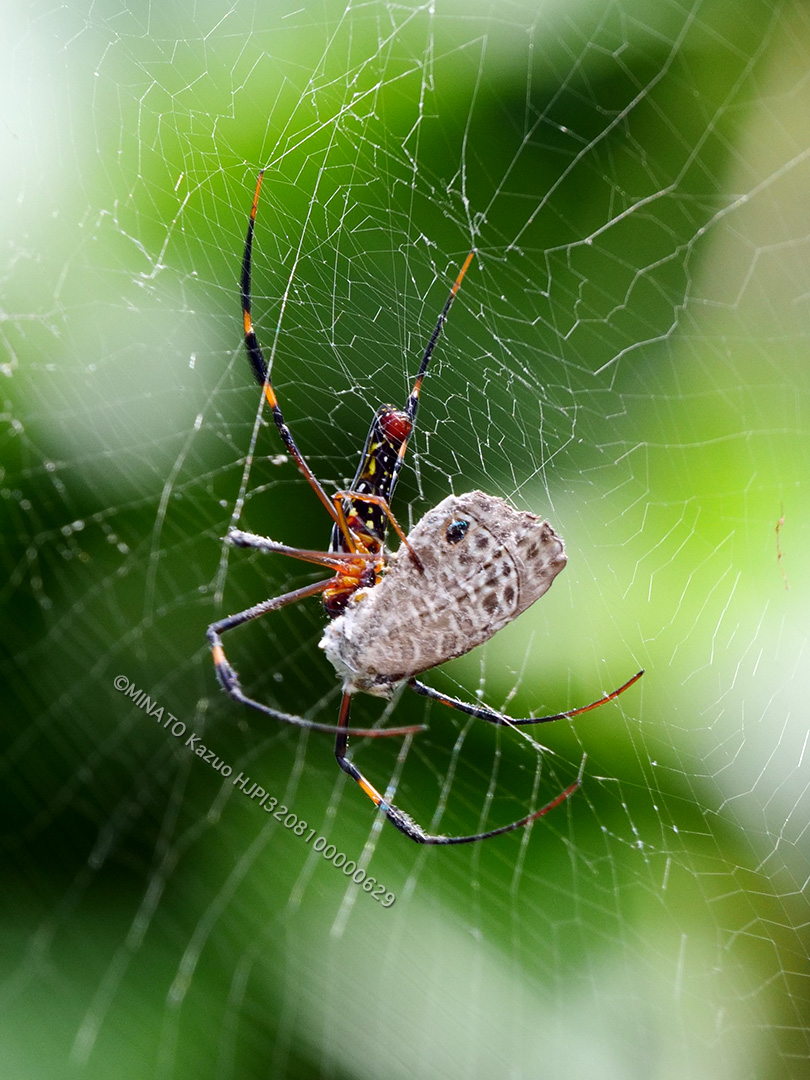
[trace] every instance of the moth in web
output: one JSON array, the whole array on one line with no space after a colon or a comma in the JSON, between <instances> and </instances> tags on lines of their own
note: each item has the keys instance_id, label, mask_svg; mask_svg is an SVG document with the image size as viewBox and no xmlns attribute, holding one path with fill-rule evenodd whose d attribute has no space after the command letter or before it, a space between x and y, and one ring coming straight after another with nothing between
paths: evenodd
<instances>
[{"instance_id":1,"label":"moth in web","mask_svg":"<svg viewBox=\"0 0 810 1080\"><path fill-rule=\"evenodd\" d=\"M449 836L427 833L408 815L385 799L347 756L349 736L389 737L420 732L423 726L360 730L349 726L352 696L359 691L387 698L403 683L418 693L480 720L507 726L540 724L575 717L617 698L643 675L641 670L620 687L585 706L546 716L515 719L482 705L465 703L423 684L416 676L485 642L541 597L567 563L563 542L550 525L529 512L515 510L502 499L479 491L445 498L405 535L389 507L415 423L423 379L451 306L475 253L467 255L430 337L404 410L385 404L375 413L351 488L328 495L303 457L284 419L251 318L251 270L255 222L263 175L260 171L251 208L242 263L241 292L246 351L255 376L261 386L284 445L333 521L328 552L298 549L252 533L230 530L226 541L240 548L283 554L330 569L333 576L264 601L210 625L207 632L218 680L229 697L278 721L336 734L335 755L338 762L393 825L416 843L443 845L470 843L519 829L556 808L578 788L578 779L546 805L507 825L471 835ZM222 634L289 604L319 594L330 621L319 644L344 682L337 727L282 712L247 696L223 649ZM384 545L389 524L401 541L393 555Z\"/></svg>"}]
</instances>

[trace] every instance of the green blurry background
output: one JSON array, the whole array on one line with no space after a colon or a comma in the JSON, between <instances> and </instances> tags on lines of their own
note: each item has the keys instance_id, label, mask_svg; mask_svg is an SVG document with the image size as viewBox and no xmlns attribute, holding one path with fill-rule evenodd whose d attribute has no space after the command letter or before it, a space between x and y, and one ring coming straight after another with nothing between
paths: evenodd
<instances>
[{"instance_id":1,"label":"green blurry background","mask_svg":"<svg viewBox=\"0 0 810 1080\"><path fill-rule=\"evenodd\" d=\"M808 299L810 295L810 24L806 4L769 2L371 3L81 4L24 3L2 15L2 347L3 851L0 1066L7 1077L174 1077L800 1077L808 1074L808 775ZM495 827L552 798L583 769L582 790L533 829L467 848L422 850L374 819L371 805L335 766L329 737L276 727L218 693L203 637L212 618L313 579L305 566L221 549L238 504L240 525L299 546L323 547L329 522L267 426L241 350L236 279L256 171L268 168L257 229L255 315L269 351L280 322L273 377L297 439L327 487L347 481L377 403L403 400L420 353L466 251L478 250L435 358L396 511L406 525L445 495L479 486L547 516L566 539L570 565L545 600L483 649L427 677L435 687L524 715L582 705L645 666L643 682L600 712L541 729L543 746L403 695L389 722L431 724L416 740L354 741L358 764L425 826L452 833ZM313 601L235 633L227 646L249 689L277 707L328 721L340 692L317 646L323 617ZM113 688L119 674L137 686L396 895L386 910ZM384 705L358 699L355 722L375 722Z\"/></svg>"}]
</instances>

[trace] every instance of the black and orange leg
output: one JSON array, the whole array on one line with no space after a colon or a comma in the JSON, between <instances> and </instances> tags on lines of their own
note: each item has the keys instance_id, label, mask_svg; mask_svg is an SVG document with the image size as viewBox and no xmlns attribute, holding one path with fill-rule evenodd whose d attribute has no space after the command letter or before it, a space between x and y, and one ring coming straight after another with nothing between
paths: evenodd
<instances>
[{"instance_id":1,"label":"black and orange leg","mask_svg":"<svg viewBox=\"0 0 810 1080\"><path fill-rule=\"evenodd\" d=\"M452 287L427 345L415 380L404 411L409 423L409 430L399 447L397 458L393 467L390 492L394 490L407 450L407 445L415 423L422 383L435 347L444 327L449 311L466 273L476 253L472 250L467 256Z\"/></svg>"},{"instance_id":2,"label":"black and orange leg","mask_svg":"<svg viewBox=\"0 0 810 1080\"><path fill-rule=\"evenodd\" d=\"M573 794L579 786L579 779L570 785L549 803L540 809L514 822L485 832L464 836L449 836L428 833L406 813L387 801L347 757L348 738L352 731L348 726L352 694L344 693L340 708L339 729L336 738L335 755L340 768L359 784L364 792L393 825L414 842L429 845L456 845L480 841L519 829L550 812Z\"/></svg>"},{"instance_id":3,"label":"black and orange leg","mask_svg":"<svg viewBox=\"0 0 810 1080\"><path fill-rule=\"evenodd\" d=\"M259 173L250 214L242 263L241 282L241 295L243 314L245 346L252 369L257 380L262 387L280 436L286 448L332 518L336 520L334 508L331 501L312 471L296 444L284 417L270 379L270 373L252 322L251 309L252 250L256 216L264 169Z\"/></svg>"},{"instance_id":4,"label":"black and orange leg","mask_svg":"<svg viewBox=\"0 0 810 1080\"><path fill-rule=\"evenodd\" d=\"M421 561L412 547L406 535L394 515L386 498L382 496L348 490L336 492L333 498L339 523L345 536L350 537L351 529L347 522L343 508L343 500L350 500L354 502L362 502L378 507L394 529L401 543L406 547L421 573L424 571Z\"/></svg>"},{"instance_id":5,"label":"black and orange leg","mask_svg":"<svg viewBox=\"0 0 810 1080\"><path fill-rule=\"evenodd\" d=\"M207 635L218 680L224 691L234 700L278 721L300 727L330 733L336 732L336 726L311 721L301 717L276 710L248 696L241 687L237 673L226 657L222 642L222 635L235 628L296 601L317 595L330 586L334 580L330 578L264 601L240 612L212 623L208 628ZM420 725L399 728L379 729L353 729L351 733L358 736L380 737L412 734L424 729Z\"/></svg>"},{"instance_id":6,"label":"black and orange leg","mask_svg":"<svg viewBox=\"0 0 810 1080\"><path fill-rule=\"evenodd\" d=\"M447 299L426 347L418 372L405 409L406 414L413 424L416 415L421 387L426 371L436 344L443 329L451 306L460 287L464 277L476 253L472 250L467 256L450 291ZM401 452L404 457L404 448Z\"/></svg>"},{"instance_id":7,"label":"black and orange leg","mask_svg":"<svg viewBox=\"0 0 810 1080\"><path fill-rule=\"evenodd\" d=\"M497 725L512 726L531 725L572 718L595 709L615 699L638 681L644 674L643 668L618 688L587 705L555 714L539 717L514 719L485 706L468 704L438 691L412 678L407 681L407 685L417 693L439 702L465 714Z\"/></svg>"}]
</instances>

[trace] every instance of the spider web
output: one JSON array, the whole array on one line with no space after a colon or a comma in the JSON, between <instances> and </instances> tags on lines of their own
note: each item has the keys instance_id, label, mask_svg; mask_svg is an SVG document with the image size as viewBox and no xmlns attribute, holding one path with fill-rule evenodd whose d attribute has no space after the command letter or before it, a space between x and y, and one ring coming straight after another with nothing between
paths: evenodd
<instances>
[{"instance_id":1,"label":"spider web","mask_svg":"<svg viewBox=\"0 0 810 1080\"><path fill-rule=\"evenodd\" d=\"M28 3L4 14L2 361L3 664L4 942L0 985L3 1073L20 1077L426 1077L576 1076L804 1077L808 1059L808 564L808 234L810 24L800 2L428 3L117 5ZM425 676L437 689L522 716L583 705L645 666L643 682L600 711L533 731L495 729L414 696L356 700L354 723L429 724L413 739L352 741L356 764L425 827L453 834L495 827L547 802L581 774L581 790L530 830L452 851L419 848L379 821L364 794L335 767L330 738L249 716L217 690L203 633L210 620L315 579L306 565L223 548L221 538L233 523L297 546L323 548L330 522L279 443L243 358L236 280L256 170L267 167L255 242L254 315L290 427L328 491L350 479L374 408L404 402L422 350L466 252L477 251L433 360L394 510L406 528L447 494L481 488L548 517L566 541L570 563L547 597L484 648ZM324 616L312 600L230 634L226 647L248 690L270 705L324 722L337 717L339 687L317 647ZM319 837L380 885L366 892L315 847Z\"/></svg>"}]
</instances>

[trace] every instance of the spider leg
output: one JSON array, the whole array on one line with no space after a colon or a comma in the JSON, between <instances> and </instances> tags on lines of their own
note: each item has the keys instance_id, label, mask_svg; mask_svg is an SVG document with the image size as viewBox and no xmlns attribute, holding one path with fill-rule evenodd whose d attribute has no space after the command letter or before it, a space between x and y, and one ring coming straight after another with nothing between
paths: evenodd
<instances>
[{"instance_id":1,"label":"spider leg","mask_svg":"<svg viewBox=\"0 0 810 1080\"><path fill-rule=\"evenodd\" d=\"M331 584L333 579L326 579L279 596L271 598L242 611L213 623L208 627L207 635L218 680L223 689L233 700L250 707L275 720L303 728L330 733L336 732L335 726L319 723L273 709L247 696L242 689L236 672L226 657L221 638L224 633L293 602L321 593ZM354 729L350 733L359 736L382 737L412 734L424 729L423 725L386 729Z\"/></svg>"},{"instance_id":2,"label":"spider leg","mask_svg":"<svg viewBox=\"0 0 810 1080\"><path fill-rule=\"evenodd\" d=\"M436 344L445 324L450 308L461 285L463 279L476 253L472 250L467 256L457 276L426 347L421 363L404 411L410 423L410 429L413 430L419 402L419 397L423 380ZM410 432L404 439L399 448L397 459L394 465L389 491L389 496L393 493L406 453Z\"/></svg>"},{"instance_id":3,"label":"spider leg","mask_svg":"<svg viewBox=\"0 0 810 1080\"><path fill-rule=\"evenodd\" d=\"M348 499L359 502L363 502L377 506L381 509L399 537L401 543L406 547L420 572L424 573L424 567L394 515L386 498L382 496L347 490L336 492L333 497L339 517L343 515L342 503L344 499Z\"/></svg>"},{"instance_id":4,"label":"spider leg","mask_svg":"<svg viewBox=\"0 0 810 1080\"><path fill-rule=\"evenodd\" d=\"M345 574L353 564L363 567L369 562L379 558L374 552L323 552L307 549L295 548L256 534L234 529L227 534L227 541L237 547L284 555L333 569L337 573Z\"/></svg>"},{"instance_id":5,"label":"spider leg","mask_svg":"<svg viewBox=\"0 0 810 1080\"><path fill-rule=\"evenodd\" d=\"M428 833L406 813L387 801L346 756L349 736L352 732L348 725L352 694L344 692L340 709L338 733L336 737L335 755L340 768L359 784L363 791L395 827L416 843L431 845L455 845L476 842L516 830L543 816L558 806L577 790L580 783L578 779L542 808L514 822L485 832L464 836L449 836Z\"/></svg>"},{"instance_id":6,"label":"spider leg","mask_svg":"<svg viewBox=\"0 0 810 1080\"><path fill-rule=\"evenodd\" d=\"M450 308L461 285L463 279L476 253L472 250L467 256L450 291L447 299L426 347L405 411L411 421L415 421L422 382L436 344L445 324ZM400 453L404 456L404 450Z\"/></svg>"},{"instance_id":7,"label":"spider leg","mask_svg":"<svg viewBox=\"0 0 810 1080\"><path fill-rule=\"evenodd\" d=\"M256 216L264 169L259 172L250 214L242 263L241 280L241 293L246 351L256 379L262 387L280 436L286 448L332 518L337 520L333 504L310 468L296 444L284 417L270 380L269 369L256 335L251 316L251 297L252 251Z\"/></svg>"},{"instance_id":8,"label":"spider leg","mask_svg":"<svg viewBox=\"0 0 810 1080\"><path fill-rule=\"evenodd\" d=\"M510 726L528 725L551 722L570 718L592 710L615 699L640 679L644 673L643 668L621 686L590 704L560 713L534 718L513 719L486 706L468 704L440 692L412 678L407 681L407 685L417 693L438 701L465 714L494 724Z\"/></svg>"}]
</instances>

